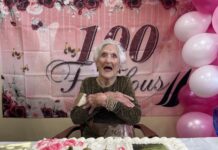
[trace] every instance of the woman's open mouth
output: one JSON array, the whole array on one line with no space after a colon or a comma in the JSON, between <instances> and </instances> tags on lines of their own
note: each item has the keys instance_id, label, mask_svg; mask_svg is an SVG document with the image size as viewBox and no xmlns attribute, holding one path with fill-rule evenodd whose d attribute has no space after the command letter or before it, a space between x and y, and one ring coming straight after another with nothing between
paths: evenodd
<instances>
[{"instance_id":1,"label":"woman's open mouth","mask_svg":"<svg viewBox=\"0 0 218 150\"><path fill-rule=\"evenodd\" d=\"M110 66L104 66L104 68L103 68L105 72L109 72L113 70L114 69Z\"/></svg>"}]
</instances>

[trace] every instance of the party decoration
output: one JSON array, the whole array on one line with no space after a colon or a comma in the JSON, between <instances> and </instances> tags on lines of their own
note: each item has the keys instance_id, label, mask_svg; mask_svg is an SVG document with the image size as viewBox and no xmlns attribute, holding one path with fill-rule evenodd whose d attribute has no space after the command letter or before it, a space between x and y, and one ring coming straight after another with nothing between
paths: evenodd
<instances>
[{"instance_id":1,"label":"party decoration","mask_svg":"<svg viewBox=\"0 0 218 150\"><path fill-rule=\"evenodd\" d=\"M204 14L197 11L191 11L181 16L176 22L174 28L174 32L176 36L179 40L184 42L184 41L188 40L191 36L196 35L196 34L205 32L209 26L211 22L212 16L209 14Z\"/></svg>"},{"instance_id":2,"label":"party decoration","mask_svg":"<svg viewBox=\"0 0 218 150\"><path fill-rule=\"evenodd\" d=\"M216 107L213 112L213 123L217 137L218 135L218 107Z\"/></svg>"},{"instance_id":3,"label":"party decoration","mask_svg":"<svg viewBox=\"0 0 218 150\"><path fill-rule=\"evenodd\" d=\"M218 95L216 95L212 97L206 98L198 97L198 96L194 94L194 92L190 90L190 88L188 84L184 85L179 92L178 97L180 104L183 105L184 109L184 113L189 112L196 111L206 113L212 115L214 107L217 106L218 106Z\"/></svg>"},{"instance_id":4,"label":"party decoration","mask_svg":"<svg viewBox=\"0 0 218 150\"><path fill-rule=\"evenodd\" d=\"M170 99L168 98L169 96L170 95L175 83L176 83L177 79L178 78L180 73L177 74L177 75L167 89L166 92L161 100L157 105L163 105L167 107L175 106L178 105L179 101L178 96L180 90L187 82L189 77L192 70L190 68L190 70L186 72L186 73L179 82L175 88Z\"/></svg>"},{"instance_id":5,"label":"party decoration","mask_svg":"<svg viewBox=\"0 0 218 150\"><path fill-rule=\"evenodd\" d=\"M216 95L212 97L207 98L199 97L192 91L191 90L188 84L184 85L186 86L183 86L179 92L178 99L179 97L179 102L185 106L192 105L197 105L195 104L202 105L211 105L213 106L218 105L218 95Z\"/></svg>"},{"instance_id":6,"label":"party decoration","mask_svg":"<svg viewBox=\"0 0 218 150\"><path fill-rule=\"evenodd\" d=\"M216 58L211 64L211 65L215 65L218 66L218 57L216 57Z\"/></svg>"},{"instance_id":7,"label":"party decoration","mask_svg":"<svg viewBox=\"0 0 218 150\"><path fill-rule=\"evenodd\" d=\"M194 5L197 10L203 13L208 13L212 14L215 9L218 5L218 0L192 0L193 5Z\"/></svg>"},{"instance_id":8,"label":"party decoration","mask_svg":"<svg viewBox=\"0 0 218 150\"><path fill-rule=\"evenodd\" d=\"M178 96L179 101L182 105L187 106L191 104L192 104L191 98L192 99L196 96L192 90L191 92L189 85L187 84L183 86L180 90Z\"/></svg>"},{"instance_id":9,"label":"party decoration","mask_svg":"<svg viewBox=\"0 0 218 150\"><path fill-rule=\"evenodd\" d=\"M214 108L209 105L208 106L206 105L210 103L208 101L208 103L204 105L200 104L189 105L189 106L184 107L184 113L183 111L184 114L190 112L200 112L210 115L212 115L213 109Z\"/></svg>"},{"instance_id":10,"label":"party decoration","mask_svg":"<svg viewBox=\"0 0 218 150\"><path fill-rule=\"evenodd\" d=\"M206 32L207 33L216 33L213 27L212 23L211 23Z\"/></svg>"},{"instance_id":11,"label":"party decoration","mask_svg":"<svg viewBox=\"0 0 218 150\"><path fill-rule=\"evenodd\" d=\"M199 67L205 65L207 65L211 63L215 60L217 56L218 46L218 35L209 33L200 33L202 34L198 34L190 38L184 45L182 51L182 56L185 62L186 63L191 66L194 67Z\"/></svg>"},{"instance_id":12,"label":"party decoration","mask_svg":"<svg viewBox=\"0 0 218 150\"><path fill-rule=\"evenodd\" d=\"M214 12L212 18L212 26L216 33L218 33L218 7L217 7Z\"/></svg>"},{"instance_id":13,"label":"party decoration","mask_svg":"<svg viewBox=\"0 0 218 150\"><path fill-rule=\"evenodd\" d=\"M177 124L176 128L178 136L181 137L205 137L212 136L214 131L212 117L209 115L204 113L198 112L189 112L191 113L187 113L181 116L178 121Z\"/></svg>"},{"instance_id":14,"label":"party decoration","mask_svg":"<svg viewBox=\"0 0 218 150\"><path fill-rule=\"evenodd\" d=\"M178 53L178 48L180 44L171 31L176 19L183 14L190 11L193 7L190 0L180 0L175 2L177 11L174 9L166 10L161 3L157 1L127 0L37 0L1 0L0 3L0 46L0 61L2 89L2 102L0 105L2 108L2 117L9 118L50 118L69 117L82 82L85 78L99 75L98 74L93 58L95 48L106 38L111 38L120 41L125 50L127 57L127 61L121 70L119 75L124 75L131 78L136 97L142 109L142 116L178 116L183 112L183 107L177 107L179 103L177 97L179 90L186 82L188 78L186 74L189 69L185 65ZM169 0L161 0L165 5L169 5ZM171 0L172 7L175 7L173 0ZM17 5L24 11L17 10ZM21 7L21 1L26 3ZM13 23L16 27L9 25Z\"/></svg>"},{"instance_id":15,"label":"party decoration","mask_svg":"<svg viewBox=\"0 0 218 150\"><path fill-rule=\"evenodd\" d=\"M199 68L192 73L189 80L189 84L190 88L197 96L202 97L211 97L216 95L217 93L218 95L218 67L216 66L210 65L206 65L204 66Z\"/></svg>"}]
</instances>

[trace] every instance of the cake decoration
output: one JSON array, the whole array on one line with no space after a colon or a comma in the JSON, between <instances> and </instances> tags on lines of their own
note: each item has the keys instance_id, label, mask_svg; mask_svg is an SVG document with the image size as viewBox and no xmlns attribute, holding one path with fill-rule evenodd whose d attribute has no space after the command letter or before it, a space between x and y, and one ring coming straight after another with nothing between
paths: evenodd
<instances>
[{"instance_id":1,"label":"cake decoration","mask_svg":"<svg viewBox=\"0 0 218 150\"><path fill-rule=\"evenodd\" d=\"M173 138L160 137L148 138L146 137L142 138L134 137L136 138L124 137L126 138L116 137L109 137L105 138L101 137L94 139L96 138L88 138L86 139L82 137L80 138L75 138L65 139L67 138L59 139L44 139L37 142L33 145L32 149L35 150L188 150L184 143L182 143L179 139Z\"/></svg>"}]
</instances>

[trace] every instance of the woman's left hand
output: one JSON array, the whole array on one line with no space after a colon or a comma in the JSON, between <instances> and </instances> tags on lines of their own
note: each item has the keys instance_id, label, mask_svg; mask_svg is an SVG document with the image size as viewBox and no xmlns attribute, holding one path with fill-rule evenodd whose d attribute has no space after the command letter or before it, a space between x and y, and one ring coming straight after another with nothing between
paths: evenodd
<instances>
[{"instance_id":1,"label":"woman's left hand","mask_svg":"<svg viewBox=\"0 0 218 150\"><path fill-rule=\"evenodd\" d=\"M101 93L91 94L87 96L87 100L86 104L81 108L85 109L90 108L89 110L89 114L91 114L94 110L97 107L101 106L105 107L107 102L108 97L112 97L115 100L120 102L126 106L132 108L135 106L133 102L130 102L134 100L133 98L127 95L120 92L107 92L105 93Z\"/></svg>"},{"instance_id":2,"label":"woman's left hand","mask_svg":"<svg viewBox=\"0 0 218 150\"><path fill-rule=\"evenodd\" d=\"M106 94L102 93L98 93L94 94L91 94L87 96L87 102L83 107L84 109L89 108L90 108L89 113L89 114L92 113L95 108L101 106L105 106L106 104L107 98Z\"/></svg>"}]
</instances>

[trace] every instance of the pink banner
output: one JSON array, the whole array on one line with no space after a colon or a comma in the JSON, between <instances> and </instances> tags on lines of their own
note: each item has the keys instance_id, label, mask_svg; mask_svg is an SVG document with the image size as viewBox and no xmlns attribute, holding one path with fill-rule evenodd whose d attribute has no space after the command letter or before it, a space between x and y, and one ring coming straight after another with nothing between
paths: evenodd
<instances>
[{"instance_id":1,"label":"pink banner","mask_svg":"<svg viewBox=\"0 0 218 150\"><path fill-rule=\"evenodd\" d=\"M127 58L128 62L120 74L130 76L144 116L160 116L165 115L169 116L182 114L183 109L179 104L177 96L179 90L187 81L190 72L183 62L181 56L181 45L175 37L173 31L173 27L175 22L179 16L192 9L191 1L187 0L180 0L176 6L166 10L158 0L144 0L139 4L132 8L119 0L115 0L113 4L111 0L99 1L96 0L95 9L88 9L88 6L80 8L75 1L64 0L46 4L35 0L28 0L29 3L17 4L11 3L8 8L3 2L0 2L1 15L0 38L2 77L3 84L2 99L2 108L4 117L68 117L74 100L79 90L81 82L86 77L98 75L95 65L92 58L93 54L93 50L104 38L112 38L121 42L126 49ZM23 11L21 10L20 5L27 8Z\"/></svg>"}]
</instances>

